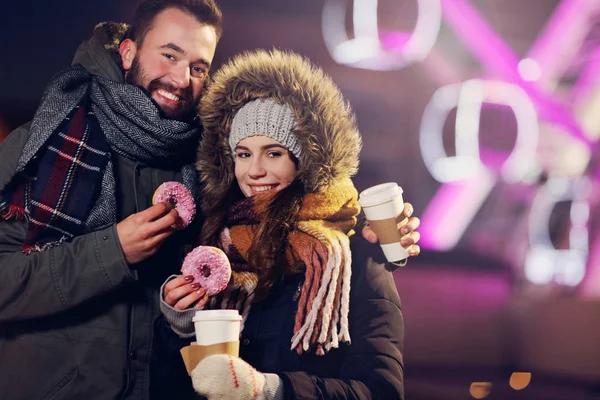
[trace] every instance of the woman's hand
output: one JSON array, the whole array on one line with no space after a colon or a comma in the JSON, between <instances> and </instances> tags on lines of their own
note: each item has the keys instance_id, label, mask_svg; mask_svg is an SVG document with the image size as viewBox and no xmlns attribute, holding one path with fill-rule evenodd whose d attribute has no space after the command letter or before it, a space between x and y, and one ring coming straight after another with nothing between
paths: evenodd
<instances>
[{"instance_id":1,"label":"woman's hand","mask_svg":"<svg viewBox=\"0 0 600 400\"><path fill-rule=\"evenodd\" d=\"M409 256L416 256L420 254L420 246L417 244L420 239L420 235L418 231L416 231L420 224L419 218L415 217L411 217L414 210L411 203L404 203L404 208L403 213L406 218L397 225L402 236L400 243L402 246L408 250ZM371 227L367 225L368 226L363 227L362 232L363 237L368 241L374 244L378 243L379 239Z\"/></svg>"},{"instance_id":2,"label":"woman's hand","mask_svg":"<svg viewBox=\"0 0 600 400\"><path fill-rule=\"evenodd\" d=\"M196 367L191 374L193 386L196 392L209 400L228 399L238 399L242 400L261 399L269 399L265 395L265 390L266 376L255 369L240 358L223 354L216 354L204 358Z\"/></svg>"},{"instance_id":3,"label":"woman's hand","mask_svg":"<svg viewBox=\"0 0 600 400\"><path fill-rule=\"evenodd\" d=\"M200 287L200 283L193 283L193 276L187 275L189 276L179 276L166 283L164 287L163 298L165 303L178 310L183 310L193 305L194 308L202 308L208 300L208 296L205 288Z\"/></svg>"}]
</instances>

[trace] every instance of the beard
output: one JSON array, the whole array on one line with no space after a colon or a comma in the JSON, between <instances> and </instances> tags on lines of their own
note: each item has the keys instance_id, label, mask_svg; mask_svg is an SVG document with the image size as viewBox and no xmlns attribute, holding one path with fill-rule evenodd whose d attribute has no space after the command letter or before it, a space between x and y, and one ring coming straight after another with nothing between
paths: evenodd
<instances>
[{"instance_id":1,"label":"beard","mask_svg":"<svg viewBox=\"0 0 600 400\"><path fill-rule=\"evenodd\" d=\"M125 75L125 79L126 83L140 87L151 97L157 91L162 89L174 94L180 98L176 106L169 106L155 102L159 109L165 117L172 119L179 119L184 120L193 117L200 101L200 96L194 100L192 86L190 85L183 89L178 88L171 84L163 81L158 78L150 81L148 80L146 71L142 67L137 56L135 56L130 69Z\"/></svg>"}]
</instances>

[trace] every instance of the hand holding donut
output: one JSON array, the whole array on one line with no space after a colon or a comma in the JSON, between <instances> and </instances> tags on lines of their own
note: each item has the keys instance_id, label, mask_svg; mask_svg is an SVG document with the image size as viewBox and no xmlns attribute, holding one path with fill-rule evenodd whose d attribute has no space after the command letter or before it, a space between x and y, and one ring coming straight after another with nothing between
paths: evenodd
<instances>
[{"instance_id":1,"label":"hand holding donut","mask_svg":"<svg viewBox=\"0 0 600 400\"><path fill-rule=\"evenodd\" d=\"M156 190L153 196L152 203L157 204L163 202L167 202L177 210L179 218L173 227L178 230L183 229L189 225L195 217L196 205L192 195L186 187L182 183L175 181L168 181L160 185Z\"/></svg>"},{"instance_id":2,"label":"hand holding donut","mask_svg":"<svg viewBox=\"0 0 600 400\"><path fill-rule=\"evenodd\" d=\"M193 197L184 185L175 181L169 181L160 185L155 192L152 199L153 205L144 211L134 214L117 224L117 232L125 258L128 264L134 264L142 261L153 255L160 247L166 238L172 234L174 229L182 229L188 226L195 216L196 207Z\"/></svg>"},{"instance_id":3,"label":"hand holding donut","mask_svg":"<svg viewBox=\"0 0 600 400\"><path fill-rule=\"evenodd\" d=\"M198 246L189 253L184 260L181 271L183 275L171 280L165 285L163 296L165 302L176 309L181 310L185 309L194 304L193 308L200 308L204 306L208 300L208 296L212 296L222 291L227 285L231 277L231 269L229 261L225 253L218 248L210 246Z\"/></svg>"},{"instance_id":4,"label":"hand holding donut","mask_svg":"<svg viewBox=\"0 0 600 400\"><path fill-rule=\"evenodd\" d=\"M168 203L158 203L141 212L133 214L116 225L117 234L126 260L128 264L134 264L142 261L153 255L161 246L166 239L173 234L174 230L173 226L179 219L177 211Z\"/></svg>"},{"instance_id":5,"label":"hand holding donut","mask_svg":"<svg viewBox=\"0 0 600 400\"><path fill-rule=\"evenodd\" d=\"M205 288L201 287L199 283L194 281L193 275L182 275L167 282L164 287L163 298L166 303L177 310L183 310L193 305L194 308L202 308L208 300L208 296Z\"/></svg>"}]
</instances>

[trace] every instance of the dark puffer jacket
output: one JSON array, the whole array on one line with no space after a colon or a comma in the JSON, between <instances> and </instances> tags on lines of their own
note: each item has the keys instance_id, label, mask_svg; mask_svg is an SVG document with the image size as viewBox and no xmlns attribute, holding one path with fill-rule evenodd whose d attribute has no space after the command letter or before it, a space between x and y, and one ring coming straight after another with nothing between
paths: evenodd
<instances>
[{"instance_id":1,"label":"dark puffer jacket","mask_svg":"<svg viewBox=\"0 0 600 400\"><path fill-rule=\"evenodd\" d=\"M0 219L0 400L63 399L145 399L149 397L150 361L154 322L159 312L157 301L159 287L166 277L179 269L181 234L172 237L155 256L131 268L126 263L117 236L115 225L99 231L76 237L72 241L39 253L26 256L20 250L27 231L27 223ZM181 180L181 172L154 169L113 154L114 172L117 185L118 220L150 207L153 191L164 181ZM104 50L105 32L97 31L94 37L79 48L73 63L80 63L92 73L117 81L124 80L115 55ZM27 125L11 133L0 146L0 187L4 187L11 177L28 135Z\"/></svg>"},{"instance_id":2,"label":"dark puffer jacket","mask_svg":"<svg viewBox=\"0 0 600 400\"><path fill-rule=\"evenodd\" d=\"M349 321L352 343L330 351L323 356L317 356L313 353L298 354L290 350L294 319L289 316L295 314L297 307L297 292L304 276L288 277L272 290L268 298L252 307L241 336L240 356L260 372L277 374L283 379L285 399L403 399L403 350L404 328L400 301L393 279L391 269L380 260L375 260L369 256L382 254L379 246L370 244L357 235L351 239L353 259L352 284ZM173 333L165 319L161 319L157 332L157 357L161 359L161 376L157 378L157 395L161 398L194 398L191 382L185 371L179 352L180 347L189 345L190 339L180 339Z\"/></svg>"},{"instance_id":3,"label":"dark puffer jacket","mask_svg":"<svg viewBox=\"0 0 600 400\"><path fill-rule=\"evenodd\" d=\"M353 241L353 271L349 321L352 343L330 351L324 357L310 353L300 355L290 350L294 319L288 317L293 315L297 307L295 294L302 283L301 277L290 277L270 295L269 299L253 308L242 334L241 357L261 371L278 373L284 383L284 395L286 399L403 399L403 368L402 349L404 332L400 301L391 274L383 264L377 263L366 255L382 251L376 246L372 246L357 236Z\"/></svg>"}]
</instances>

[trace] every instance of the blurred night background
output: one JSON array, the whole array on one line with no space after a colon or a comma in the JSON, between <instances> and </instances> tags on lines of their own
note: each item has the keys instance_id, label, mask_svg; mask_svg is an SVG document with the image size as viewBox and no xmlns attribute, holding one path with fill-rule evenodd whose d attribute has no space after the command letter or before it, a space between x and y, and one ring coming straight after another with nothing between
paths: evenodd
<instances>
[{"instance_id":1,"label":"blurred night background","mask_svg":"<svg viewBox=\"0 0 600 400\"><path fill-rule=\"evenodd\" d=\"M403 187L405 201L411 202L421 220L422 255L394 273L405 316L405 356L406 398L420 400L482 398L469 389L472 382L492 382L487 399L600 399L600 216L597 205L600 155L596 143L600 135L600 0L219 0L225 18L225 32L217 48L214 70L235 53L256 48L291 49L308 57L333 77L355 110L364 143L360 171L355 181L359 191L377 183L394 181ZM129 21L136 2L121 0L87 1L64 0L57 2L24 0L3 5L0 48L0 139L32 117L44 88L52 76L69 65L75 50L101 20ZM513 372L531 372L531 382L523 390L514 390L508 382Z\"/></svg>"}]
</instances>

